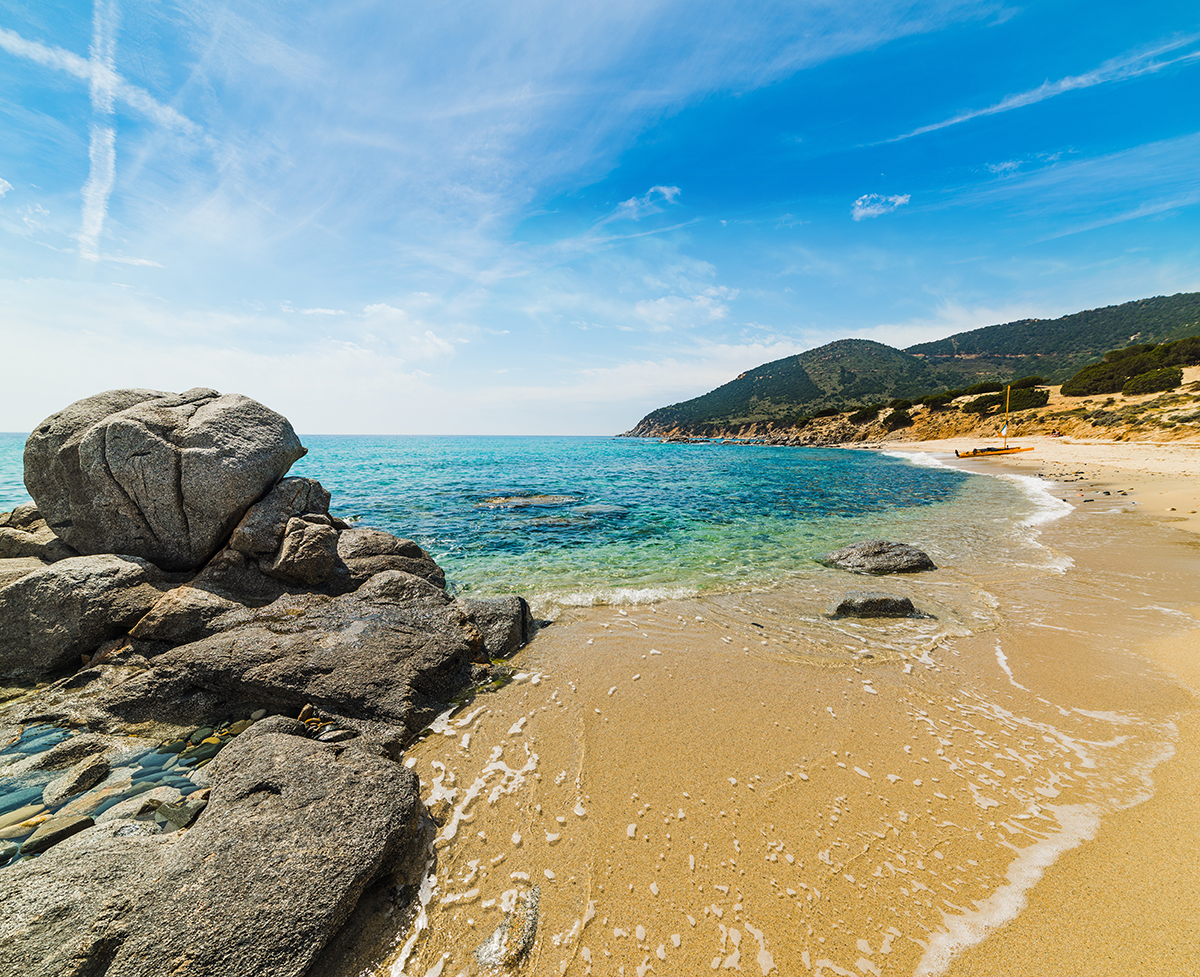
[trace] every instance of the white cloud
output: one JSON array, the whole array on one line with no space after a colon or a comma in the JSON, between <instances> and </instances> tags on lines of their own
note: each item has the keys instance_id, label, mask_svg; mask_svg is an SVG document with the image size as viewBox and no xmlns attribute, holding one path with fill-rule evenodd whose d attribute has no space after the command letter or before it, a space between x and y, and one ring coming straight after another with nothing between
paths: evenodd
<instances>
[{"instance_id":1,"label":"white cloud","mask_svg":"<svg viewBox=\"0 0 1200 977\"><path fill-rule=\"evenodd\" d=\"M984 108L965 111L942 121L920 127L886 141L895 142L942 129L981 117L997 114L1028 106L1065 93L1106 83L1125 80L1160 71L1172 65L1193 63L1200 60L1200 50L1192 50L1165 60L1158 60L1161 55L1194 45L1200 38L1200 34L1193 34L1167 41L1149 49L1144 49L1114 58L1083 74L1045 82L1038 87L1007 96L999 102Z\"/></svg>"},{"instance_id":2,"label":"white cloud","mask_svg":"<svg viewBox=\"0 0 1200 977\"><path fill-rule=\"evenodd\" d=\"M382 338L394 349L402 361L435 359L455 355L455 343L438 336L422 321L415 319L402 309L383 303L375 303L364 308L361 319L368 336Z\"/></svg>"},{"instance_id":3,"label":"white cloud","mask_svg":"<svg viewBox=\"0 0 1200 977\"><path fill-rule=\"evenodd\" d=\"M8 191L12 190L12 185L7 181L1 178L0 179L0 197L6 195Z\"/></svg>"},{"instance_id":4,"label":"white cloud","mask_svg":"<svg viewBox=\"0 0 1200 977\"><path fill-rule=\"evenodd\" d=\"M311 308L298 310L301 315L324 315L339 316L346 315L345 310L339 310L323 308Z\"/></svg>"},{"instance_id":5,"label":"white cloud","mask_svg":"<svg viewBox=\"0 0 1200 977\"><path fill-rule=\"evenodd\" d=\"M872 193L861 196L854 201L851 211L852 219L856 221L880 216L894 211L901 206L908 204L910 200L909 194L887 196Z\"/></svg>"},{"instance_id":6,"label":"white cloud","mask_svg":"<svg viewBox=\"0 0 1200 977\"><path fill-rule=\"evenodd\" d=\"M652 300L636 301L634 308L635 315L650 326L653 331L664 331L707 324L726 319L729 313L727 301L736 298L738 290L720 286L705 288L701 293L686 297L676 296L667 296Z\"/></svg>"},{"instance_id":7,"label":"white cloud","mask_svg":"<svg viewBox=\"0 0 1200 977\"><path fill-rule=\"evenodd\" d=\"M680 187L656 185L650 188L644 195L623 201L609 214L597 222L596 227L617 220L626 220L639 221L642 217L662 212L664 207L659 204L673 205L681 192Z\"/></svg>"}]
</instances>

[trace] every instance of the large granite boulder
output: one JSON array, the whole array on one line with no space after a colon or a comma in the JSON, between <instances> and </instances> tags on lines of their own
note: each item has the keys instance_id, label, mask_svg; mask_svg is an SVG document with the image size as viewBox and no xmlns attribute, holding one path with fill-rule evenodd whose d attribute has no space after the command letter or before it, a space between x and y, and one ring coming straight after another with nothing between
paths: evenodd
<instances>
[{"instance_id":1,"label":"large granite boulder","mask_svg":"<svg viewBox=\"0 0 1200 977\"><path fill-rule=\"evenodd\" d=\"M330 745L291 735L266 734L240 737L223 749L208 767L213 789L206 808L190 830L161 835L144 822L114 819L79 830L38 857L0 871L0 972L35 977L97 977L102 974L147 977L187 974L235 977L298 977L310 971L313 961L348 918L366 887L381 876L415 882L422 843L417 777L401 765L373 751L364 739Z\"/></svg>"},{"instance_id":2,"label":"large granite boulder","mask_svg":"<svg viewBox=\"0 0 1200 977\"><path fill-rule=\"evenodd\" d=\"M919 549L908 544L876 540L869 540L849 545L826 555L821 562L834 567L860 573L875 574L884 574L935 570L936 566L928 555Z\"/></svg>"},{"instance_id":3,"label":"large granite boulder","mask_svg":"<svg viewBox=\"0 0 1200 977\"><path fill-rule=\"evenodd\" d=\"M245 396L198 388L180 394L138 389L109 391L77 402L43 421L28 439L24 454L26 486L53 533L82 554L122 553L143 557L168 570L192 570L201 567L222 545L248 509L266 493L305 452L287 419Z\"/></svg>"},{"instance_id":4,"label":"large granite boulder","mask_svg":"<svg viewBox=\"0 0 1200 977\"><path fill-rule=\"evenodd\" d=\"M27 575L0 589L0 676L21 681L38 681L77 669L81 655L93 652L102 642L125 634L161 597L172 584L172 577L142 558L115 555L69 557Z\"/></svg>"},{"instance_id":5,"label":"large granite boulder","mask_svg":"<svg viewBox=\"0 0 1200 977\"><path fill-rule=\"evenodd\" d=\"M229 547L247 556L262 559L271 559L279 550L290 519L307 514L328 515L331 495L318 481L306 478L290 477L282 480L261 500L249 509L235 528L229 540Z\"/></svg>"}]
</instances>

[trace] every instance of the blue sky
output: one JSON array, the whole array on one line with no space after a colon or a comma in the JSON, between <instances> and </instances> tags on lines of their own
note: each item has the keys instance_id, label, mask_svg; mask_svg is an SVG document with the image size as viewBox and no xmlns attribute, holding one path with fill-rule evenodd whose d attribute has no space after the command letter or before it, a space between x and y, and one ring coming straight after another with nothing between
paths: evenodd
<instances>
[{"instance_id":1,"label":"blue sky","mask_svg":"<svg viewBox=\"0 0 1200 977\"><path fill-rule=\"evenodd\" d=\"M1049 317L1130 299L1200 289L1200 10L1194 2L1017 4L921 0L450 3L166 0L0 0L0 343L5 352L0 430L23 431L68 402L113 386L236 390L263 400L307 433L616 434L653 408L701 394L752 366L842 337L861 336L900 346L1018 317Z\"/></svg>"}]
</instances>

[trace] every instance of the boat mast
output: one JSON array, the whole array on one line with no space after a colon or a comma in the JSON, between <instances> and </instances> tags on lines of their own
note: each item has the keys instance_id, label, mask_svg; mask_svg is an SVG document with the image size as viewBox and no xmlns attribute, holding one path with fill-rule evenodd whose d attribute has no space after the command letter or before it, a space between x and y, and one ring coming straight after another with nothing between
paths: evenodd
<instances>
[{"instance_id":1,"label":"boat mast","mask_svg":"<svg viewBox=\"0 0 1200 977\"><path fill-rule=\"evenodd\" d=\"M1011 388L1011 384L1006 387L1005 414L1005 419L1002 432L1004 439L1004 448L1007 449L1007 443L1008 421L1010 404Z\"/></svg>"}]
</instances>

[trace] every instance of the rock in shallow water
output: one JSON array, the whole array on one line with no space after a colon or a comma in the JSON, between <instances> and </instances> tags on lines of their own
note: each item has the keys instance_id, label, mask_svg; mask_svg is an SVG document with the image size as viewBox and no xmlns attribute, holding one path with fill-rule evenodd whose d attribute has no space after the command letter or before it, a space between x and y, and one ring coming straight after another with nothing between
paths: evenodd
<instances>
[{"instance_id":1,"label":"rock in shallow water","mask_svg":"<svg viewBox=\"0 0 1200 977\"><path fill-rule=\"evenodd\" d=\"M860 573L881 574L924 571L937 569L930 557L922 551L908 544L876 540L869 540L849 545L826 555L821 562L834 567Z\"/></svg>"},{"instance_id":2,"label":"rock in shallow water","mask_svg":"<svg viewBox=\"0 0 1200 977\"><path fill-rule=\"evenodd\" d=\"M847 595L838 605L834 613L838 616L865 618L901 618L916 615L916 610L911 599L877 592L861 592Z\"/></svg>"},{"instance_id":3,"label":"rock in shallow water","mask_svg":"<svg viewBox=\"0 0 1200 977\"><path fill-rule=\"evenodd\" d=\"M93 818L85 816L68 816L49 819L39 826L21 845L21 854L25 855L40 853L93 825Z\"/></svg>"}]
</instances>

